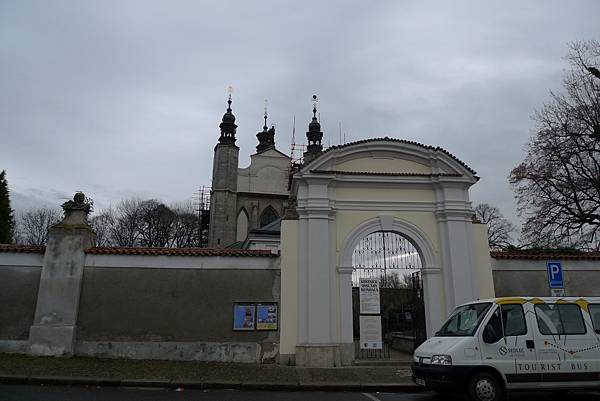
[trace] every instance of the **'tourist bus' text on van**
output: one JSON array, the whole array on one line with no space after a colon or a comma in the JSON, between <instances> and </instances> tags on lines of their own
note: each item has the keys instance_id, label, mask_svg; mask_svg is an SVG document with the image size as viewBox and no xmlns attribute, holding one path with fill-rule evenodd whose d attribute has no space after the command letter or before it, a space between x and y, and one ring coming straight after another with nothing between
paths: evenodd
<instances>
[{"instance_id":1,"label":"'tourist bus' text on van","mask_svg":"<svg viewBox=\"0 0 600 401\"><path fill-rule=\"evenodd\" d=\"M458 306L439 331L415 350L412 368L415 383L440 392L467 392L474 401L494 401L502 399L506 390L519 389L567 389L600 388L600 298L580 297L552 298L513 297L482 300Z\"/></svg>"}]
</instances>

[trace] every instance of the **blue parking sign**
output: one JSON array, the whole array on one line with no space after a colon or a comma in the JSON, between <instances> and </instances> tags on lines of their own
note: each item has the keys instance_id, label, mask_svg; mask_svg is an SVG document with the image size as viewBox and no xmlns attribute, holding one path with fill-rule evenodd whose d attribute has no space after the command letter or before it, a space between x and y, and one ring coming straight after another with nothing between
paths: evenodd
<instances>
[{"instance_id":1,"label":"blue parking sign","mask_svg":"<svg viewBox=\"0 0 600 401\"><path fill-rule=\"evenodd\" d=\"M547 269L550 288L564 288L564 284L563 271L561 264L561 262L555 262L547 261Z\"/></svg>"}]
</instances>

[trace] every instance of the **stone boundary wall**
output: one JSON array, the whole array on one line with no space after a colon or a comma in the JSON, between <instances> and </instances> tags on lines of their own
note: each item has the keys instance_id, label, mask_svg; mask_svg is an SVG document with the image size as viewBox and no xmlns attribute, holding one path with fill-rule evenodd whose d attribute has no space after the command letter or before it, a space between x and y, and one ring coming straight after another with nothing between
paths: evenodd
<instances>
[{"instance_id":1,"label":"stone boundary wall","mask_svg":"<svg viewBox=\"0 0 600 401\"><path fill-rule=\"evenodd\" d=\"M0 352L26 352L30 328L33 323L44 253L44 247L31 247L25 252L0 252Z\"/></svg>"},{"instance_id":2,"label":"stone boundary wall","mask_svg":"<svg viewBox=\"0 0 600 401\"><path fill-rule=\"evenodd\" d=\"M279 349L279 331L233 331L233 302L276 302L280 306L280 261L278 256L265 251L143 248L88 248L84 250L80 282L70 287L79 289L78 297L61 297L61 291L53 291L56 271L44 277L42 272L45 267L59 265L62 272L72 280L73 263L63 249L50 260L53 254L42 247L33 250L18 246L0 245L0 352L11 352L61 356L78 355L121 358L266 363L275 362ZM75 310L75 324L70 326L61 320L65 310ZM77 298L76 307L64 301ZM39 296L52 295L44 302ZM46 285L45 294L39 287ZM32 327L39 327L34 333Z\"/></svg>"},{"instance_id":3,"label":"stone boundary wall","mask_svg":"<svg viewBox=\"0 0 600 401\"><path fill-rule=\"evenodd\" d=\"M496 297L511 296L551 296L549 285L546 265L547 261L560 261L564 272L566 296L600 296L600 256L589 256L575 257L567 255L543 255L532 257L513 255L502 253L492 253L491 263Z\"/></svg>"}]
</instances>

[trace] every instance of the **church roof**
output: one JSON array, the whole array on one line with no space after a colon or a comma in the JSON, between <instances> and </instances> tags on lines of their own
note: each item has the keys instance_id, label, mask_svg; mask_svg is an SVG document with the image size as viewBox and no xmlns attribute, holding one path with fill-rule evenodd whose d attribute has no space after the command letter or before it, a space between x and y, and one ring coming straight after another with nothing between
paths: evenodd
<instances>
[{"instance_id":1,"label":"church roof","mask_svg":"<svg viewBox=\"0 0 600 401\"><path fill-rule=\"evenodd\" d=\"M281 218L277 218L277 219L259 229L254 229L249 232L252 233L266 233L264 234L273 233L280 233L281 229Z\"/></svg>"},{"instance_id":2,"label":"church roof","mask_svg":"<svg viewBox=\"0 0 600 401\"><path fill-rule=\"evenodd\" d=\"M270 151L274 151L286 158L290 160L290 156L285 154L274 147L272 147L261 151L257 151L254 155L260 155L266 152Z\"/></svg>"},{"instance_id":3,"label":"church roof","mask_svg":"<svg viewBox=\"0 0 600 401\"><path fill-rule=\"evenodd\" d=\"M472 168L448 151L438 146L427 145L414 141L407 140L403 139L386 137L370 138L347 143L340 145L335 145L328 148L324 151L318 157L314 159L307 165L302 168L305 169L312 164L315 160L320 159L323 155L336 150L346 148L354 145L367 143L384 141L401 143L413 145L421 147L425 149L443 153L445 154L457 162L475 176L477 173Z\"/></svg>"}]
</instances>

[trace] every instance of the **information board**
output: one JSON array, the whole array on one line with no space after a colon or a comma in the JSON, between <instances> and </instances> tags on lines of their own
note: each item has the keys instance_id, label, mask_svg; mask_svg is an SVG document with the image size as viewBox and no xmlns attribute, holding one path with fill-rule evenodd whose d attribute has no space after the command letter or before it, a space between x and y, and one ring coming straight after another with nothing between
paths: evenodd
<instances>
[{"instance_id":1,"label":"information board","mask_svg":"<svg viewBox=\"0 0 600 401\"><path fill-rule=\"evenodd\" d=\"M233 330L238 331L250 331L254 330L255 326L255 304L250 304L234 303L234 313Z\"/></svg>"},{"instance_id":2,"label":"information board","mask_svg":"<svg viewBox=\"0 0 600 401\"><path fill-rule=\"evenodd\" d=\"M379 280L378 278L359 278L359 290L360 310L360 314L380 314L380 303Z\"/></svg>"},{"instance_id":3,"label":"information board","mask_svg":"<svg viewBox=\"0 0 600 401\"><path fill-rule=\"evenodd\" d=\"M378 315L364 315L360 317L359 325L360 327L360 349L382 349L382 336L381 317Z\"/></svg>"},{"instance_id":4,"label":"information board","mask_svg":"<svg viewBox=\"0 0 600 401\"><path fill-rule=\"evenodd\" d=\"M275 303L259 304L261 303L257 304L256 317L256 330L278 330L278 305Z\"/></svg>"}]
</instances>

